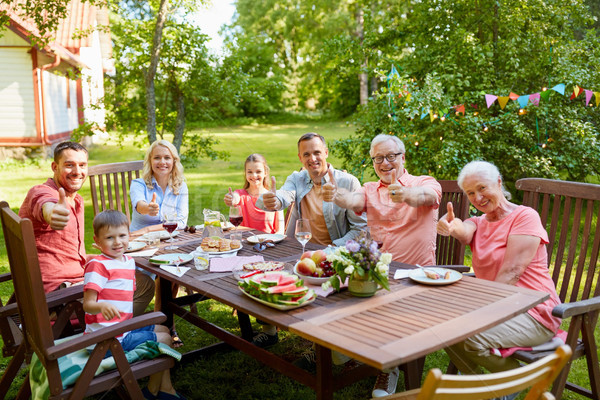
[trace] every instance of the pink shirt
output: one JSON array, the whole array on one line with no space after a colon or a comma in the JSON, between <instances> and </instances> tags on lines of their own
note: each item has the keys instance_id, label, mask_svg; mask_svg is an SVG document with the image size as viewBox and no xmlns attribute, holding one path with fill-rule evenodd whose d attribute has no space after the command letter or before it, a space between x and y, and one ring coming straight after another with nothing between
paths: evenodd
<instances>
[{"instance_id":1,"label":"pink shirt","mask_svg":"<svg viewBox=\"0 0 600 400\"><path fill-rule=\"evenodd\" d=\"M44 184L37 185L30 189L19 211L19 217L31 219L33 225L41 273L45 292L50 292L58 288L61 283L66 282L74 283L83 281L84 266L86 261L86 254L84 240L84 208L82 196L76 194L74 200L75 205L71 207L71 215L67 225L63 230L53 230L43 217L42 206L48 202L56 203L58 199L58 188L53 179L49 178Z\"/></svg>"},{"instance_id":2,"label":"pink shirt","mask_svg":"<svg viewBox=\"0 0 600 400\"><path fill-rule=\"evenodd\" d=\"M477 228L470 244L473 255L472 261L474 272L478 278L494 281L502 265L506 251L507 241L510 235L527 235L539 237L541 240L535 256L517 282L516 286L549 293L551 298L528 311L531 316L551 331L556 332L560 324L560 319L551 314L553 308L560 303L554 283L549 275L546 246L548 242L548 235L541 223L538 213L531 208L524 206L519 206L506 217L498 221L491 222L486 220L485 216L473 217L467 220L474 222Z\"/></svg>"},{"instance_id":3,"label":"pink shirt","mask_svg":"<svg viewBox=\"0 0 600 400\"><path fill-rule=\"evenodd\" d=\"M277 233L280 229L280 223L279 219L281 211L275 212L264 211L254 206L259 196L252 196L244 189L239 189L235 191L240 197L239 205L242 211L243 221L241 225L247 227L269 233Z\"/></svg>"},{"instance_id":4,"label":"pink shirt","mask_svg":"<svg viewBox=\"0 0 600 400\"><path fill-rule=\"evenodd\" d=\"M438 218L438 209L442 193L440 184L433 178L429 176L413 176L405 171L398 181L402 186L409 187L423 186L432 188L436 193L438 197L435 205L429 206L413 207L405 203L393 203L389 197L388 186L380 181L366 183L356 192L365 194L365 207L363 212L367 211L367 222L369 227L382 226L384 230L382 250L392 254L393 260L410 264L435 265L436 235L436 226Z\"/></svg>"},{"instance_id":5,"label":"pink shirt","mask_svg":"<svg viewBox=\"0 0 600 400\"><path fill-rule=\"evenodd\" d=\"M135 262L131 256L125 256L125 260L117 260L102 254L95 257L86 264L85 269L84 291L89 290L93 290L97 292L97 303L105 302L113 304L120 312L120 318L114 318L108 321L104 319L101 313L95 314L85 313L86 328L85 332L90 333L105 327L113 325L119 322L133 318L133 299L135 288ZM120 340L127 334L123 334L117 338Z\"/></svg>"}]
</instances>

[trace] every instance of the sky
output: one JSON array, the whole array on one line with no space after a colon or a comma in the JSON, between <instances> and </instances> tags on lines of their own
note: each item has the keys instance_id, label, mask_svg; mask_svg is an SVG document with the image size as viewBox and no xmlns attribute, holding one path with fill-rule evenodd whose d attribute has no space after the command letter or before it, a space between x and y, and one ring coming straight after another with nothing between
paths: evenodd
<instances>
[{"instance_id":1,"label":"sky","mask_svg":"<svg viewBox=\"0 0 600 400\"><path fill-rule=\"evenodd\" d=\"M207 47L212 50L215 54L220 55L223 42L223 38L217 33L222 25L230 23L232 17L235 10L234 1L232 0L212 0L211 4L205 7L195 14L190 22L200 27L202 33L206 34L211 38L207 44Z\"/></svg>"}]
</instances>

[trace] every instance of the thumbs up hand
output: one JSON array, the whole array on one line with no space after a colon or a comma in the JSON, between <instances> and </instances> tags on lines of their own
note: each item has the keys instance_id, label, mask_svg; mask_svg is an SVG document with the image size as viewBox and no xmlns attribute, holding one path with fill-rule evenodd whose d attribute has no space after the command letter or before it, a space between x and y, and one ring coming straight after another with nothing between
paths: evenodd
<instances>
[{"instance_id":1,"label":"thumbs up hand","mask_svg":"<svg viewBox=\"0 0 600 400\"><path fill-rule=\"evenodd\" d=\"M68 223L70 218L71 208L66 198L65 192L63 188L59 188L58 192L59 196L58 202L56 203L49 202L44 204L42 209L44 218L51 228L55 230L61 230L65 228Z\"/></svg>"},{"instance_id":2,"label":"thumbs up hand","mask_svg":"<svg viewBox=\"0 0 600 400\"><path fill-rule=\"evenodd\" d=\"M454 236L458 233L462 233L464 228L463 221L455 217L453 209L453 205L450 201L447 204L447 213L439 219L437 226L437 231L440 235L447 236Z\"/></svg>"},{"instance_id":3,"label":"thumbs up hand","mask_svg":"<svg viewBox=\"0 0 600 400\"><path fill-rule=\"evenodd\" d=\"M281 203L276 195L276 179L273 175L271 178L271 189L267 192L262 195L264 207L268 210L273 211L277 211L281 207Z\"/></svg>"},{"instance_id":4,"label":"thumbs up hand","mask_svg":"<svg viewBox=\"0 0 600 400\"><path fill-rule=\"evenodd\" d=\"M405 202L406 198L405 197L406 194L404 188L398 181L396 177L396 171L392 169L391 176L391 182L389 186L388 185L388 190L389 196L392 201L396 203L400 203Z\"/></svg>"},{"instance_id":5,"label":"thumbs up hand","mask_svg":"<svg viewBox=\"0 0 600 400\"><path fill-rule=\"evenodd\" d=\"M322 187L323 200L326 202L334 202L337 194L338 194L337 187L337 183L336 183L332 169L328 169L329 182L325 183Z\"/></svg>"},{"instance_id":6,"label":"thumbs up hand","mask_svg":"<svg viewBox=\"0 0 600 400\"><path fill-rule=\"evenodd\" d=\"M156 193L153 193L153 196L151 200L148 204L148 214L151 216L156 216L159 214L160 208L159 204L156 201L156 197L157 197Z\"/></svg>"}]
</instances>

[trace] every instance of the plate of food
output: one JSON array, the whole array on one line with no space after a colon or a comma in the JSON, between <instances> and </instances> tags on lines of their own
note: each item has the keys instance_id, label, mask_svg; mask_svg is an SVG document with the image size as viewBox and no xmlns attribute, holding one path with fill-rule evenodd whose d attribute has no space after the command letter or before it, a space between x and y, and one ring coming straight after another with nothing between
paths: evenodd
<instances>
[{"instance_id":1,"label":"plate of food","mask_svg":"<svg viewBox=\"0 0 600 400\"><path fill-rule=\"evenodd\" d=\"M311 293L309 297L305 301L300 304L294 305L286 305L274 303L261 299L248 293L240 287L240 289L244 294L252 299L261 303L265 305L279 310L284 311L290 310L305 306L315 301L317 296L315 292L311 289L309 289Z\"/></svg>"},{"instance_id":2,"label":"plate of food","mask_svg":"<svg viewBox=\"0 0 600 400\"><path fill-rule=\"evenodd\" d=\"M329 280L331 276L324 276L307 275L302 273L298 271L298 264L296 264L293 270L305 283L313 285L317 285L319 286Z\"/></svg>"},{"instance_id":3,"label":"plate of food","mask_svg":"<svg viewBox=\"0 0 600 400\"><path fill-rule=\"evenodd\" d=\"M284 271L271 272L261 273L244 279L238 282L239 289L247 296L267 306L281 310L290 310L310 304L316 299L316 293L311 289L303 285L299 277Z\"/></svg>"},{"instance_id":4,"label":"plate of food","mask_svg":"<svg viewBox=\"0 0 600 400\"><path fill-rule=\"evenodd\" d=\"M131 241L128 246L125 252L133 252L138 251L146 247L146 243L145 242L135 241Z\"/></svg>"},{"instance_id":5,"label":"plate of food","mask_svg":"<svg viewBox=\"0 0 600 400\"><path fill-rule=\"evenodd\" d=\"M169 253L155 256L149 259L149 262L155 265L161 266L172 265L176 265L176 261L179 260L179 265L184 264L194 259L191 254L183 253Z\"/></svg>"},{"instance_id":6,"label":"plate of food","mask_svg":"<svg viewBox=\"0 0 600 400\"><path fill-rule=\"evenodd\" d=\"M314 285L320 285L330 279L335 273L331 262L327 260L327 253L323 250L319 250L315 251L308 251L302 254L301 258L295 265L293 271L305 281L306 283Z\"/></svg>"},{"instance_id":7,"label":"plate of food","mask_svg":"<svg viewBox=\"0 0 600 400\"><path fill-rule=\"evenodd\" d=\"M253 235L247 238L247 241L250 243L255 244L266 240L270 240L274 243L278 243L282 241L286 238L286 235L282 234L261 234L257 235Z\"/></svg>"},{"instance_id":8,"label":"plate of food","mask_svg":"<svg viewBox=\"0 0 600 400\"><path fill-rule=\"evenodd\" d=\"M158 233L160 240L164 240L169 239L170 235L169 234L166 230L162 230L160 231L154 232L150 232L143 235L138 239L143 240L148 240L150 236L154 233ZM178 236L179 232L177 230L172 233L172 237L174 237Z\"/></svg>"},{"instance_id":9,"label":"plate of food","mask_svg":"<svg viewBox=\"0 0 600 400\"><path fill-rule=\"evenodd\" d=\"M423 269L415 269L410 271L409 277L413 280L420 283L430 285L447 285L459 281L462 277L462 273L447 268L431 267L426 267Z\"/></svg>"},{"instance_id":10,"label":"plate of food","mask_svg":"<svg viewBox=\"0 0 600 400\"><path fill-rule=\"evenodd\" d=\"M292 269L287 263L278 261L258 261L244 264L233 269L233 274L236 279L241 280L261 273L288 270Z\"/></svg>"},{"instance_id":11,"label":"plate of food","mask_svg":"<svg viewBox=\"0 0 600 400\"><path fill-rule=\"evenodd\" d=\"M232 240L215 236L203 238L200 246L202 250L212 255L225 254L237 253L242 247L242 243L238 240Z\"/></svg>"}]
</instances>

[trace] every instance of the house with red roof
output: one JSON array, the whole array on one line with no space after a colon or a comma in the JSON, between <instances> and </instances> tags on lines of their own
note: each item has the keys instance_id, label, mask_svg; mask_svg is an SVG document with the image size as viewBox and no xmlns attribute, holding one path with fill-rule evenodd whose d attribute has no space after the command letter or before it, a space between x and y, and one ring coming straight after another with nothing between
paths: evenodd
<instances>
[{"instance_id":1,"label":"house with red roof","mask_svg":"<svg viewBox=\"0 0 600 400\"><path fill-rule=\"evenodd\" d=\"M68 5L68 15L59 25L53 39L44 49L32 42L31 36L40 36L33 20L22 15L18 4L26 0L0 3L0 11L6 11L10 19L8 26L0 29L0 147L34 147L50 145L69 138L74 129L86 122L104 126L104 111L99 102L104 94L103 75L114 71L110 33L105 29L108 25L108 10L77 0L72 0ZM85 32L90 34L77 36L77 32Z\"/></svg>"}]
</instances>

